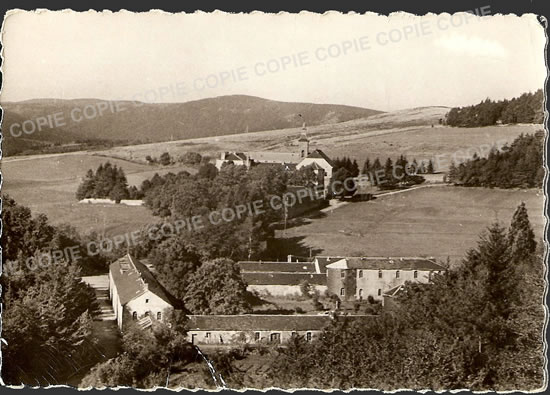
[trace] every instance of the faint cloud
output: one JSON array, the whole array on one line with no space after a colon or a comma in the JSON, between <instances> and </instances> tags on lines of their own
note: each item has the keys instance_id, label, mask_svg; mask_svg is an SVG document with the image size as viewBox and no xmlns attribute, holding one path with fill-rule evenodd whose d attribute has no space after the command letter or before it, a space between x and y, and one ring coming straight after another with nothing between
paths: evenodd
<instances>
[{"instance_id":1,"label":"faint cloud","mask_svg":"<svg viewBox=\"0 0 550 395\"><path fill-rule=\"evenodd\" d=\"M435 42L435 45L446 50L463 55L480 56L496 58L508 58L508 52L499 42L487 39L476 37L469 37L457 34L438 38Z\"/></svg>"}]
</instances>

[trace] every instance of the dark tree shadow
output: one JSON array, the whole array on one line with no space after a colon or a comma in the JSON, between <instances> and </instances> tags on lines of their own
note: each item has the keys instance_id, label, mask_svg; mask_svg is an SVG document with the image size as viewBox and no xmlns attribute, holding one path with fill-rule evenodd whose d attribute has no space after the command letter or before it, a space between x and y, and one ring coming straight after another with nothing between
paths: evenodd
<instances>
[{"instance_id":1,"label":"dark tree shadow","mask_svg":"<svg viewBox=\"0 0 550 395\"><path fill-rule=\"evenodd\" d=\"M312 248L304 244L305 236L295 236L297 237L283 238L273 238L268 241L267 246L262 258L268 260L283 261L287 260L288 255L294 255L302 257L313 257L322 253L324 249Z\"/></svg>"}]
</instances>

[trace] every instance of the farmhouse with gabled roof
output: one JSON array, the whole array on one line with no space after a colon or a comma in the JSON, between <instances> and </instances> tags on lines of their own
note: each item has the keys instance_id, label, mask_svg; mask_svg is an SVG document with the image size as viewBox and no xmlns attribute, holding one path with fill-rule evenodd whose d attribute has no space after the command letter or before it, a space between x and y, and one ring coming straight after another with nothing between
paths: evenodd
<instances>
[{"instance_id":1,"label":"farmhouse with gabled roof","mask_svg":"<svg viewBox=\"0 0 550 395\"><path fill-rule=\"evenodd\" d=\"M119 329L123 330L124 319L133 319L141 328L146 328L152 325L152 320L166 321L174 309L175 301L156 279L148 268L140 261L128 254L109 265L109 293Z\"/></svg>"}]
</instances>

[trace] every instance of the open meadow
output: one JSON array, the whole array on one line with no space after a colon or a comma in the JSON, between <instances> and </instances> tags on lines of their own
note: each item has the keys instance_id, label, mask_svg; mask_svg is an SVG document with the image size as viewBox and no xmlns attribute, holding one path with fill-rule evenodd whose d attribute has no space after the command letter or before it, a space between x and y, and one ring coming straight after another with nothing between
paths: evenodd
<instances>
[{"instance_id":1,"label":"open meadow","mask_svg":"<svg viewBox=\"0 0 550 395\"><path fill-rule=\"evenodd\" d=\"M155 220L146 208L104 205L84 205L77 202L75 196L77 188L88 169L95 169L102 163L109 161L123 169L130 185L139 186L145 179L149 179L156 173L162 174L183 171L196 172L195 168L179 165L165 167L147 164L145 158L148 154L156 159L165 151L175 158L189 151L198 152L216 158L221 151L247 151L266 150L292 152L297 152L296 138L302 132L301 128L277 130L119 147L101 151L87 151L59 154L9 157L2 160L3 192L12 196L20 203L30 207L34 213L45 213L54 224L69 223L84 233L96 231L111 235L132 231ZM389 156L394 158L402 154L418 160L434 158L438 155L444 155L435 170L444 171L450 163L451 154L471 148L470 155L481 146L513 141L520 133L531 133L540 129L541 125L511 125L476 128L454 128L438 125L439 121L449 109L445 107L426 107L380 114L360 119L334 124L308 127L307 133L311 140L311 149L322 149L330 157L347 156L357 159L361 167L366 157L384 159ZM457 200L457 204L478 205L477 201L473 201L466 196L466 204ZM382 244L378 250L371 246L368 251L386 251L386 246ZM405 215L402 228L410 225ZM349 244L350 238L346 236L344 246ZM402 251L408 251L412 248L406 247ZM402 220L396 217L395 224ZM419 207L415 201L413 207Z\"/></svg>"},{"instance_id":2,"label":"open meadow","mask_svg":"<svg viewBox=\"0 0 550 395\"><path fill-rule=\"evenodd\" d=\"M449 257L453 263L462 258L467 250L476 245L480 233L496 220L507 227L517 206L521 201L525 201L537 238L542 238L545 220L543 213L544 196L541 190L507 190L442 186L431 186L389 196L383 196L372 201L351 203L320 216L305 220L301 224L277 232L276 250L280 253L279 259L284 259L288 253L302 255L310 253L323 255L380 256L433 256L443 261Z\"/></svg>"},{"instance_id":3,"label":"open meadow","mask_svg":"<svg viewBox=\"0 0 550 395\"><path fill-rule=\"evenodd\" d=\"M307 134L311 141L311 150L321 149L331 158L346 156L357 159L361 166L367 156L372 160L377 157L383 160L388 157L394 158L402 154L418 160L434 159L438 155L443 155L438 170L446 170L453 154L472 156L474 152L486 155L489 151L482 146L493 146L511 142L522 133L531 133L542 129L542 125L507 125L472 128L456 128L439 125L439 119L443 118L449 108L443 107L427 107L392 112L335 124L314 126L307 127ZM217 158L221 151L261 151L298 152L297 137L304 131L300 128L286 129L175 141L120 147L102 151L103 155L144 162L146 156L158 157L164 152L169 152L171 156L178 156L190 151Z\"/></svg>"},{"instance_id":4,"label":"open meadow","mask_svg":"<svg viewBox=\"0 0 550 395\"><path fill-rule=\"evenodd\" d=\"M67 223L75 227L83 234L95 231L108 235L116 235L137 229L156 220L145 207L132 207L121 205L81 204L76 200L75 193L81 181L88 169L96 169L99 165L108 161L112 164L123 168L127 176L129 185L139 186L143 180L151 178L155 173L164 174L170 171L176 173L183 170L193 172L197 170L184 166L171 166L167 167L153 166L98 155L86 152L23 158L11 158L2 160L3 187L1 193L10 195L20 204L30 207L34 214L45 213L53 224Z\"/></svg>"}]
</instances>

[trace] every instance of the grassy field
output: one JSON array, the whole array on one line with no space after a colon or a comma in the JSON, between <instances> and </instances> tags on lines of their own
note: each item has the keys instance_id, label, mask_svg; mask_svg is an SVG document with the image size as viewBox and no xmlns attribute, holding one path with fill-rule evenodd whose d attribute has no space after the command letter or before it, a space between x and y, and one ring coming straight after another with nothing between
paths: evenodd
<instances>
[{"instance_id":1,"label":"grassy field","mask_svg":"<svg viewBox=\"0 0 550 395\"><path fill-rule=\"evenodd\" d=\"M448 255L453 262L461 258L468 249L475 246L480 233L496 220L508 227L513 211L522 200L526 202L531 222L535 229L537 237L542 237L544 224L542 191L532 190L505 190L438 186L415 190L391 196L381 197L373 201L353 203L335 210L321 217L307 220L302 224L277 233L281 260L289 253L306 254L311 250L313 254L332 255L411 256L432 256L445 261Z\"/></svg>"},{"instance_id":2,"label":"grassy field","mask_svg":"<svg viewBox=\"0 0 550 395\"><path fill-rule=\"evenodd\" d=\"M450 162L450 157L457 152L471 149L470 155L482 145L493 145L499 142L511 142L522 133L531 133L542 128L540 125L511 125L476 128L453 128L439 125L438 122L449 109L444 107L428 107L393 112L335 124L308 127L307 133L311 141L311 149L321 149L331 157L351 156L362 164L367 156L372 159L379 157L383 160L389 156L394 158L402 154L420 160L427 160L438 155L444 155L445 163L441 162L440 170L445 170ZM145 156L159 157L163 152L168 152L173 156L179 156L189 151L193 151L216 158L221 151L257 151L262 150L288 152L298 152L296 139L303 131L299 128L268 131L158 143L115 148L102 152L106 155L139 161L145 161Z\"/></svg>"},{"instance_id":3,"label":"grassy field","mask_svg":"<svg viewBox=\"0 0 550 395\"><path fill-rule=\"evenodd\" d=\"M19 203L30 207L33 213L43 213L48 216L53 224L67 223L74 226L83 233L94 231L103 232L107 235L119 234L138 229L144 225L156 220L145 207L131 207L120 205L115 206L111 205L79 204L76 199L75 193L82 178L88 169L96 169L100 164L108 161L123 168L126 174L130 185L139 186L143 180L150 178L157 172L161 174L186 170L192 172L197 170L183 166L158 167L112 158L95 155L91 153L76 154L31 158L27 160L10 159L2 161L2 170L4 181L1 193L10 195Z\"/></svg>"},{"instance_id":4,"label":"grassy field","mask_svg":"<svg viewBox=\"0 0 550 395\"><path fill-rule=\"evenodd\" d=\"M87 205L78 204L75 197L76 190L87 170L96 168L107 161L124 169L130 185L139 186L143 180L151 178L156 172L162 174L184 170L194 173L196 169L183 166L162 167L145 164L145 156L159 157L161 153L168 152L175 157L191 150L217 158L220 151L270 150L291 152L297 150L296 137L303 131L299 128L249 133L114 148L106 151L80 152L55 155L42 155L2 159L1 167L4 180L2 193L10 194L20 203L30 207L35 212L45 213L54 224L68 223L85 233L93 230L112 235L134 230L154 220L148 210L142 207ZM393 112L336 124L308 127L308 135L312 141L311 149L320 148L331 157L347 155L356 158L361 165L367 156L372 159L405 154L410 158L425 159L432 158L436 155L446 155L441 170L448 165L450 156L457 151L501 141L511 141L521 133L528 133L538 130L541 126L531 125L501 126L478 128L454 128L439 126L437 121L449 110L444 107L427 107ZM381 244L377 250L378 238L382 238L386 228L374 227L372 232L381 231L378 235L360 239L362 244L357 246L357 236L339 236L348 250L387 251L387 245ZM471 205L477 206L483 203L469 198L470 191L464 196L445 195L459 207ZM395 227L405 228L412 226L407 215L394 217ZM450 218L463 218L465 222L472 221L472 217L453 209L452 204L449 208ZM437 197L424 196L424 192L418 192L422 197L413 206L416 212L425 204L424 200L438 201ZM331 251L330 244L326 246L318 233L319 240L311 240L313 246ZM408 246L400 249L404 251L424 251L421 241L424 237L419 235L420 247ZM347 207L340 215L344 215L343 224L347 221L345 214L352 207ZM409 197L395 197L396 202ZM380 202L372 202L365 205L380 205ZM437 216L436 222L446 222ZM363 212L362 206L352 205ZM505 204L497 198L496 204ZM439 205L434 202L436 211Z\"/></svg>"}]
</instances>

